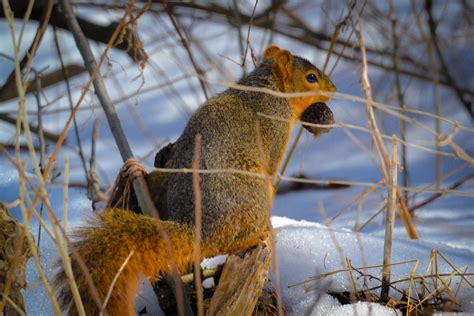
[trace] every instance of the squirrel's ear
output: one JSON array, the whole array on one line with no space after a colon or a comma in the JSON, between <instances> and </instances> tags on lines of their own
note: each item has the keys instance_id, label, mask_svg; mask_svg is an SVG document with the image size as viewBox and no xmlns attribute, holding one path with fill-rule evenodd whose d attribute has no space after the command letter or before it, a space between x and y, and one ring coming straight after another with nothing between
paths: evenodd
<instances>
[{"instance_id":1,"label":"squirrel's ear","mask_svg":"<svg viewBox=\"0 0 474 316\"><path fill-rule=\"evenodd\" d=\"M272 58L277 55L280 50L280 48L274 45L270 46L265 50L263 57L264 60Z\"/></svg>"},{"instance_id":2,"label":"squirrel's ear","mask_svg":"<svg viewBox=\"0 0 474 316\"><path fill-rule=\"evenodd\" d=\"M284 83L289 80L293 71L294 56L287 50L280 50L274 59L273 66L273 68L276 74Z\"/></svg>"}]
</instances>

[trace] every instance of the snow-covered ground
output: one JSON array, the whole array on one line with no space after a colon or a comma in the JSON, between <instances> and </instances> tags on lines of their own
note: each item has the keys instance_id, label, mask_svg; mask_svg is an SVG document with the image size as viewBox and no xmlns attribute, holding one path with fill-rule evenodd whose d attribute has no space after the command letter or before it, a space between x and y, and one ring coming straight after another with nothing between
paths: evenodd
<instances>
[{"instance_id":1,"label":"snow-covered ground","mask_svg":"<svg viewBox=\"0 0 474 316\"><path fill-rule=\"evenodd\" d=\"M317 282L308 282L303 285L289 286L309 279L314 276L346 268L346 263L340 260L351 259L352 266L357 268L381 264L384 240L380 233L363 233L357 234L352 230L345 228L331 229L321 224L304 220L294 220L287 217L274 216L272 222L277 231L277 248L283 297L285 306L292 315L354 315L367 315L395 315L395 310L372 303L358 303L350 305L342 305L334 298L324 293L333 292L351 291L353 287L347 273L343 272L326 277ZM467 246L454 247L431 237L427 234L422 240L410 241L401 233L393 242L393 262L411 262L392 267L393 280L409 277L414 265L413 260L419 260L415 276L423 274L428 265L432 249L436 249L460 269L474 266L474 252ZM51 314L51 306L32 261L28 263L27 276L29 288L25 293L28 314L32 315ZM85 191L81 189L69 189L69 214L68 223L73 226L90 214L90 202L85 196ZM15 171L3 168L0 172L2 199L9 201L17 195L18 178ZM52 275L52 266L57 258L57 251L51 240L43 231L41 245L41 258L48 276ZM474 312L474 290L463 281L457 296L460 311ZM156 300L149 286L139 295L138 306L146 306L151 316L156 309ZM62 210L62 188L51 189L52 204L53 209ZM440 259L439 273L450 273L454 270ZM380 277L380 268L364 270L368 274ZM31 224L33 233L37 231L38 222L34 218ZM453 278L452 288L456 288L460 278ZM370 280L369 287L380 285L376 280ZM357 288L362 288L362 278L357 278ZM407 290L406 282L397 287L402 290ZM57 216L62 220L60 211ZM453 239L450 235L447 240Z\"/></svg>"},{"instance_id":2,"label":"snow-covered ground","mask_svg":"<svg viewBox=\"0 0 474 316\"><path fill-rule=\"evenodd\" d=\"M384 226L383 215L379 215L357 235L354 228L363 224L379 210L387 194L384 185L367 195L363 202L349 206L367 187L355 185L345 189L299 191L276 196L272 220L277 230L277 246L284 306L294 315L395 315L395 311L377 304L361 303L342 306L325 292L351 290L352 286L346 273L335 274L316 283L287 287L316 275L341 269L341 257L350 259L354 268L382 264ZM113 51L103 72L109 74L107 83L114 100L175 78L187 77L172 84L179 96L168 88L156 89L115 104L134 153L138 158L147 154L156 146L177 138L191 114L204 100L185 50L161 43L149 43L150 61L143 73L145 83L143 87L139 71L122 52ZM418 241L408 240L403 225L396 221L393 254L393 262L419 260L417 274L422 274L427 267L432 249L437 249L459 268L467 266L470 273L474 262L474 202L473 198L474 186L472 181L457 189L471 196L447 195L418 210L414 222L421 237ZM351 131L369 151L369 155L350 139L344 130L336 128L316 142L305 133L289 166L288 176L302 171L308 178L344 180L375 183L383 179L378 167L372 160L379 161L369 134ZM103 186L111 184L122 164L119 154L97 101L90 94L81 106L93 110L80 110L77 116L82 144L87 156L90 151L92 125L96 118L101 124L97 153L98 174ZM213 46L212 57L225 71L224 75L234 80L240 75L240 68L227 58L237 60L238 43L226 40L227 28L214 24L210 32L206 23L195 25L194 34L211 34L202 42ZM408 166L412 188L423 188L434 182L436 161L434 154L408 147ZM29 287L25 294L28 315L52 314L51 307L33 263L29 261L27 273ZM341 60L331 76L339 92L360 96L359 79L359 66ZM328 104L334 112L337 121L366 127L367 122L364 104L335 99ZM432 112L432 93L430 84L402 79L408 106ZM4 157L0 155L0 201L11 202L19 197L18 173ZM67 143L60 153L55 172L62 171L64 155L70 156L70 183L84 183L84 172L78 157L74 134L70 129ZM70 188L69 192L68 223L70 227L82 221L92 210L84 189ZM442 88L441 95L443 116L472 128L473 124L452 93ZM319 66L323 64L325 55L306 46L277 36L275 43L309 59ZM48 276L52 275L51 267L57 256L57 251L48 236L43 231L40 250L41 259ZM52 207L62 220L63 199L62 176L48 187ZM55 100L58 95L63 96L48 107L48 111L68 108L65 86L45 90L44 101ZM54 45L42 45L34 64L38 69L58 63ZM203 69L208 69L209 88L213 94L226 88L216 83L223 77L203 56L196 54ZM82 63L71 36L60 31L60 38L67 63ZM474 313L474 290L463 282L458 297L459 310ZM433 148L433 137L414 125L408 124L408 141ZM398 134L398 118L377 110L382 130L387 135ZM59 132L64 125L67 111L44 116L46 130ZM474 152L473 132L461 131L452 139L472 156ZM443 158L443 174L447 174L464 164L461 159ZM82 75L72 80L73 100L77 99L88 76ZM441 183L445 188L474 170L471 165ZM411 274L413 263L393 267L394 276L402 278ZM14 130L9 126L0 124L1 142L14 141ZM374 89L379 101L396 104L395 98L384 97L391 91ZM377 82L387 74L370 67L370 81ZM0 58L0 68L9 70L0 72L1 82L13 66ZM423 123L434 128L434 121L428 117L410 115ZM15 111L17 104L13 101L2 104L2 111ZM8 38L8 26L0 21L0 37ZM255 28L250 39L259 44L263 35ZM27 27L25 43L34 35L35 27ZM37 238L38 221L33 217L30 227ZM145 15L139 23L142 27L155 22ZM27 98L29 110L36 110L34 97ZM42 43L53 43L52 32L47 32ZM440 260L440 273L453 271ZM11 54L11 47L1 45L0 52ZM92 43L95 52L100 53L104 46ZM143 161L148 166L152 166L154 154ZM416 202L425 199L430 193L416 195ZM450 124L442 124L443 134L451 130ZM21 220L20 211L15 207L11 213ZM335 216L330 229L322 224ZM380 276L380 269L371 269L371 275ZM159 66L168 78L158 75L156 70ZM23 153L21 157L31 164L28 154ZM30 164L27 168L32 181L34 177ZM399 289L406 289L408 284L401 284ZM442 150L452 152L446 145ZM48 153L54 148L49 144Z\"/></svg>"}]
</instances>

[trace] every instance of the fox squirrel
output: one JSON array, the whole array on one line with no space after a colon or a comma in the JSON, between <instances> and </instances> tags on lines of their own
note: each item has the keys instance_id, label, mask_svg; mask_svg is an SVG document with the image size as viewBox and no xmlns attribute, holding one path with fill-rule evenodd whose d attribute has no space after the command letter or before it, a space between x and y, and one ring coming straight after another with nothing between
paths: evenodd
<instances>
[{"instance_id":1,"label":"fox squirrel","mask_svg":"<svg viewBox=\"0 0 474 316\"><path fill-rule=\"evenodd\" d=\"M319 95L286 98L264 93L231 88L208 101L194 113L176 144L169 148L170 152L164 161L156 163L173 168L190 168L194 151L195 135L200 134L202 139L199 169L231 169L270 175L275 174L287 147L292 129L305 110L314 103L327 101L331 97ZM108 315L134 315L134 300L142 274L154 282L168 270L170 256L154 219L122 209L109 209L100 213L82 228L77 229L71 233L74 248L87 266L100 298L103 301L117 272L131 251L135 252L117 279L106 308ZM211 257L225 253L236 253L256 245L268 233L269 203L267 181L262 178L240 173L200 173L200 184L202 195L202 234L201 257ZM326 75L309 62L275 46L271 46L265 51L262 63L251 73L239 81L239 85L264 88L287 93L314 91L336 92L335 86ZM194 195L191 174L169 172L166 176L166 204L168 208L168 220L159 220L170 236L178 269L182 273L192 265L194 236ZM72 260L72 269L87 316L98 314L99 309L91 294L89 285L76 260ZM77 313L66 273L61 266L55 278L59 301L64 311L73 314ZM279 117L284 120L269 119L258 114ZM149 184L153 186L154 177L150 177Z\"/></svg>"}]
</instances>

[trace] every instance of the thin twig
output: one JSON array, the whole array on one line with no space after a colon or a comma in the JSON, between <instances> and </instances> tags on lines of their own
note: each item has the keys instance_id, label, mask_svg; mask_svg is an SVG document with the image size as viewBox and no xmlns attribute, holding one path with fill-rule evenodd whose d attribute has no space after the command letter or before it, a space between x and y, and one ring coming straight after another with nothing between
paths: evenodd
<instances>
[{"instance_id":1,"label":"thin twig","mask_svg":"<svg viewBox=\"0 0 474 316\"><path fill-rule=\"evenodd\" d=\"M472 117L474 114L474 102L468 98L464 92L460 89L458 84L452 74L450 68L447 63L445 59L442 51L438 41L437 27L437 23L433 16L433 5L432 0L425 0L425 10L428 16L428 25L430 32L433 47L436 53L442 69L442 72L445 76L450 86L451 86L461 102Z\"/></svg>"},{"instance_id":2,"label":"thin twig","mask_svg":"<svg viewBox=\"0 0 474 316\"><path fill-rule=\"evenodd\" d=\"M52 142L57 142L59 138L60 137L56 134L48 131L43 128L42 129L43 138L48 140ZM16 125L17 120L15 119L17 118L13 118L8 115L4 114L0 114L0 119L1 121L9 124ZM40 128L36 124L36 126L31 123L29 123L30 131L36 134L39 134ZM45 168L45 165L43 165L42 168ZM37 111L33 113L37 114Z\"/></svg>"},{"instance_id":3,"label":"thin twig","mask_svg":"<svg viewBox=\"0 0 474 316\"><path fill-rule=\"evenodd\" d=\"M385 200L381 203L382 205L377 212L376 212L363 224L358 228L357 232L361 232L367 225L373 221L376 217L384 212L387 206L386 200Z\"/></svg>"},{"instance_id":4,"label":"thin twig","mask_svg":"<svg viewBox=\"0 0 474 316\"><path fill-rule=\"evenodd\" d=\"M89 163L89 170L87 176L88 178L87 195L90 200L94 201L96 196L101 197L100 185L97 178L96 171L96 147L97 141L99 134L99 120L95 119L93 126L91 141L91 151ZM103 195L100 200L106 201L108 199ZM94 209L95 204L92 203Z\"/></svg>"},{"instance_id":5,"label":"thin twig","mask_svg":"<svg viewBox=\"0 0 474 316\"><path fill-rule=\"evenodd\" d=\"M417 209L418 209L445 195L444 190L440 190L440 191L434 194L428 198L416 204L409 208L409 212L412 213ZM448 190L454 190L456 189L465 183L474 178L474 173L472 173L467 175L463 178L457 181L447 188L445 189Z\"/></svg>"},{"instance_id":6,"label":"thin twig","mask_svg":"<svg viewBox=\"0 0 474 316\"><path fill-rule=\"evenodd\" d=\"M234 10L233 10L235 22L235 26L237 33L237 40L239 45L240 55L242 59L242 63L239 65L242 67L243 75L247 75L245 64L246 53L244 54L243 40L242 29L242 21L239 12L238 4L237 0L233 0L233 4Z\"/></svg>"},{"instance_id":7,"label":"thin twig","mask_svg":"<svg viewBox=\"0 0 474 316\"><path fill-rule=\"evenodd\" d=\"M46 144L43 129L43 114L41 100L41 90L42 92L41 78L39 75L36 79L37 86L37 90L36 91L35 96L37 103L37 126L38 132L37 132L40 145L40 164L41 168L43 168L46 160L45 156L46 152Z\"/></svg>"},{"instance_id":8,"label":"thin twig","mask_svg":"<svg viewBox=\"0 0 474 316\"><path fill-rule=\"evenodd\" d=\"M192 179L194 192L194 201L195 233L194 256L194 281L197 299L198 311L199 316L204 316L203 291L201 276L201 249L202 217L202 213L201 209L202 201L200 183L200 176L198 172L194 172L192 175ZM201 135L197 134L195 138L194 154L192 161L192 166L193 170L199 170L201 151Z\"/></svg>"},{"instance_id":9,"label":"thin twig","mask_svg":"<svg viewBox=\"0 0 474 316\"><path fill-rule=\"evenodd\" d=\"M123 271L134 254L134 251L132 250L124 261L115 275L110 285L106 296L102 306L100 310L100 316L104 315L105 310L108 302L110 298L114 287L120 275Z\"/></svg>"},{"instance_id":10,"label":"thin twig","mask_svg":"<svg viewBox=\"0 0 474 316\"><path fill-rule=\"evenodd\" d=\"M247 54L250 44L250 32L253 25L253 21L256 9L258 4L258 0L255 0L255 4L252 12L248 27L247 35L246 40L246 45L245 50L242 57L242 62L241 66L244 70L245 69L246 59Z\"/></svg>"},{"instance_id":11,"label":"thin twig","mask_svg":"<svg viewBox=\"0 0 474 316\"><path fill-rule=\"evenodd\" d=\"M382 181L380 181L373 186L366 189L345 207L343 208L330 218L326 225L330 224L340 216L346 211L348 210L354 205L361 202L365 199L367 195L375 190L376 190L378 185L382 184ZM355 230L359 232L362 228L358 229Z\"/></svg>"},{"instance_id":12,"label":"thin twig","mask_svg":"<svg viewBox=\"0 0 474 316\"><path fill-rule=\"evenodd\" d=\"M67 155L65 155L64 160L64 174L63 195L63 231L67 231L68 210L68 203L69 197L68 199L69 178L69 159Z\"/></svg>"},{"instance_id":13,"label":"thin twig","mask_svg":"<svg viewBox=\"0 0 474 316\"><path fill-rule=\"evenodd\" d=\"M41 88L42 90L41 82L41 78L38 74L36 78L36 82L37 90L35 94L34 93L37 103L37 122L38 136L40 147L40 167L42 171L46 160L45 153L46 155L46 145L43 130L43 120L42 116L43 112L41 102ZM42 227L41 223L39 221L38 226L38 231L37 246L39 251L40 247ZM43 206L41 203L40 209L40 213L41 219L43 214Z\"/></svg>"},{"instance_id":14,"label":"thin twig","mask_svg":"<svg viewBox=\"0 0 474 316\"><path fill-rule=\"evenodd\" d=\"M20 71L26 67L25 76L25 81L27 81L31 67L33 59L40 44L42 40L50 19L54 1L52 0L47 0L46 4L44 4L43 9L41 16L39 25L36 33L31 45L25 54L20 62ZM14 68L7 79L5 84L0 88L0 94L3 94L5 89L7 89L14 85L14 81L16 73ZM21 44L22 42L22 36L27 22L32 9L34 1L29 1L27 12L25 17L24 22L19 38L18 43ZM8 10L4 5L5 16L7 16L7 12L10 11L10 5L8 5ZM19 46L13 48L16 50L19 50Z\"/></svg>"},{"instance_id":15,"label":"thin twig","mask_svg":"<svg viewBox=\"0 0 474 316\"><path fill-rule=\"evenodd\" d=\"M54 41L56 50L61 66L61 68L66 86L67 92L68 97L69 107L72 112L73 106L72 94L68 74L66 70L61 50L59 42L59 38L57 30L55 26L53 27ZM84 170L84 174L89 186L88 172L85 159L85 156L83 152L82 143L81 139L79 135L79 129L77 121L76 116L73 116L73 122L74 132L78 149L80 159Z\"/></svg>"},{"instance_id":16,"label":"thin twig","mask_svg":"<svg viewBox=\"0 0 474 316\"><path fill-rule=\"evenodd\" d=\"M204 80L202 79L203 75L202 71L195 60L190 48L189 43L178 23L172 14L171 9L168 5L168 1L167 0L163 2L163 3L170 20L172 23L185 49L194 68L199 81L203 92L207 101L209 98L208 93L206 88Z\"/></svg>"},{"instance_id":17,"label":"thin twig","mask_svg":"<svg viewBox=\"0 0 474 316\"><path fill-rule=\"evenodd\" d=\"M401 77L399 69L400 58L399 55L399 39L397 31L397 17L395 9L395 5L394 0L390 0L390 12L389 14L391 22L392 46L392 60L395 76L395 84L398 102L401 109L403 111L405 104L405 100L404 94L401 87ZM409 176L407 154L407 150L406 145L403 143L401 145L401 159L403 175L403 186L408 188L409 184ZM406 143L406 123L403 119L399 119L399 123L400 137L402 141ZM406 191L404 195L405 202L408 202L408 196ZM438 134L440 132L437 130ZM440 148L435 148L438 150Z\"/></svg>"}]
</instances>

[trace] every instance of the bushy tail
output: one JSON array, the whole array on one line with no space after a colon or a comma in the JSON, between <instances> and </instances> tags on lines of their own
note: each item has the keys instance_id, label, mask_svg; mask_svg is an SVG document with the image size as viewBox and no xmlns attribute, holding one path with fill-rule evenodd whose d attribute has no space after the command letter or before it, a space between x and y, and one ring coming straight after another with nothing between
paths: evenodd
<instances>
[{"instance_id":1,"label":"bushy tail","mask_svg":"<svg viewBox=\"0 0 474 316\"><path fill-rule=\"evenodd\" d=\"M116 281L106 308L107 315L134 315L134 301L135 295L138 291L140 277L144 276L154 279L160 276L167 271L171 256L157 226L157 222L150 218L120 209L112 209L101 213L84 227L76 230L71 234L74 249L80 256L88 269L101 302L104 301L114 278L125 261L133 250L133 254ZM183 272L192 262L193 256L192 246L193 242L193 230L188 226L172 222L162 221L158 223L167 231L171 240L178 269ZM81 269L78 263L71 254L71 262L73 274L87 315L98 315L100 310L93 295L85 274ZM61 264L54 280L58 298L63 311L71 315L76 315L77 311L70 286L64 269Z\"/></svg>"}]
</instances>

